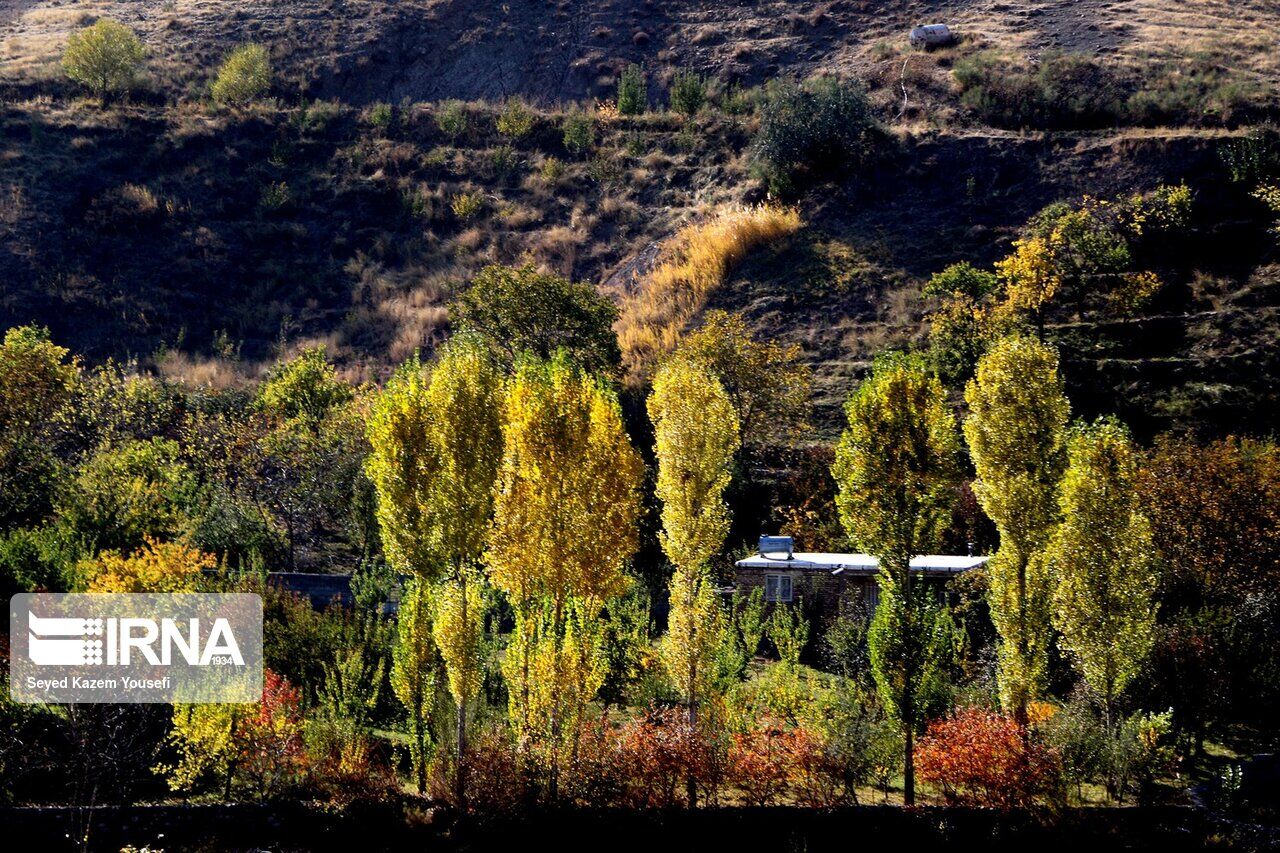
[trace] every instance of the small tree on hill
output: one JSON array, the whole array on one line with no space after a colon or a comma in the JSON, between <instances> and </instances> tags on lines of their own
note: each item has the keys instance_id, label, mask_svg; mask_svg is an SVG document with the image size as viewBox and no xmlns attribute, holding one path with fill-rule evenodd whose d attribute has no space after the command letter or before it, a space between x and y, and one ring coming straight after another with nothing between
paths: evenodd
<instances>
[{"instance_id":1,"label":"small tree on hill","mask_svg":"<svg viewBox=\"0 0 1280 853\"><path fill-rule=\"evenodd\" d=\"M648 109L648 95L646 75L638 64L631 64L622 73L619 79L617 94L617 104L618 112L622 115L641 115Z\"/></svg>"},{"instance_id":2,"label":"small tree on hill","mask_svg":"<svg viewBox=\"0 0 1280 853\"><path fill-rule=\"evenodd\" d=\"M271 70L268 52L263 45L250 43L235 49L221 65L211 90L212 97L217 103L228 106L242 106L256 99L268 90L271 82Z\"/></svg>"},{"instance_id":3,"label":"small tree on hill","mask_svg":"<svg viewBox=\"0 0 1280 853\"><path fill-rule=\"evenodd\" d=\"M131 87L145 56L145 49L138 37L131 29L115 21L105 18L84 29L71 35L62 59L63 69L70 79L85 86L105 104L111 95L126 91Z\"/></svg>"}]
</instances>

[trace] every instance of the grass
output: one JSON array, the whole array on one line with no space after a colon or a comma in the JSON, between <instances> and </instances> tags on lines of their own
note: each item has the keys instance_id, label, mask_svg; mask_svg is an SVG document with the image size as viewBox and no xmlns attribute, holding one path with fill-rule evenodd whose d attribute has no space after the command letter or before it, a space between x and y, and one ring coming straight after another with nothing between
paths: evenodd
<instances>
[{"instance_id":1,"label":"grass","mask_svg":"<svg viewBox=\"0 0 1280 853\"><path fill-rule=\"evenodd\" d=\"M767 205L752 206L734 205L720 209L707 220L685 226L670 240L638 291L625 297L617 330L625 368L632 379L645 376L663 355L674 348L684 330L702 310L713 292L724 283L730 271L755 248L796 232L802 224L797 210Z\"/></svg>"}]
</instances>

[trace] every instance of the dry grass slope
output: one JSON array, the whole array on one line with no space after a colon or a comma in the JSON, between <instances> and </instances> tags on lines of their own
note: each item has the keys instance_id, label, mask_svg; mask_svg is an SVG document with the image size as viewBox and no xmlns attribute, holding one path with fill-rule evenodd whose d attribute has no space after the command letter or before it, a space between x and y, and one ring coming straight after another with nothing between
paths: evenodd
<instances>
[{"instance_id":1,"label":"dry grass slope","mask_svg":"<svg viewBox=\"0 0 1280 853\"><path fill-rule=\"evenodd\" d=\"M769 205L746 206L735 205L720 209L708 220L686 226L671 239L655 267L638 290L624 298L617 330L626 370L633 379L644 377L662 356L673 349L683 331L699 314L716 288L723 284L732 268L754 248L793 233L802 226L797 210Z\"/></svg>"}]
</instances>

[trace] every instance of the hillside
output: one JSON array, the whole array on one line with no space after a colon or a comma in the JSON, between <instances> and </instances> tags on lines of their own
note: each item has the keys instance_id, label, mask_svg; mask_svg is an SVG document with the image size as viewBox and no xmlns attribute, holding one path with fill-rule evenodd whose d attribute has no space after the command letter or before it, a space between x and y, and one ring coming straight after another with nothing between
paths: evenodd
<instances>
[{"instance_id":1,"label":"hillside","mask_svg":"<svg viewBox=\"0 0 1280 853\"><path fill-rule=\"evenodd\" d=\"M1259 206L1226 185L1222 142L1274 113L1280 66L1273 49L1280 23L1264 2L1180 4L1164 0L1093 2L812 3L560 2L548 15L546 3L413 0L402 2L27 2L0 1L0 163L0 326L37 321L90 359L131 357L170 375L223 385L252 375L281 349L323 342L353 378L370 378L447 333L446 303L483 264L532 262L619 293L663 239L720 204L763 199L747 155L759 119L733 98L776 76L836 73L864 81L887 140L874 165L809 188L794 201L807 225L795 238L750 257L711 303L744 312L762 335L799 343L817 372L815 404L822 436L837 429L839 403L878 349L922 340L928 304L919 291L927 276L960 259L986 264L1002 256L1028 217L1057 199L1119 195L1186 180L1198 196L1196 236L1161 267L1169 286L1141 317L1068 319L1051 330L1066 345L1074 398L1086 413L1117 410L1145 429L1246 422L1263 430L1262 407L1277 400L1276 258ZM56 67L66 35L103 15L136 27L150 51L145 78L128 103L105 110L80 98ZM566 150L560 127L575 100L612 96L620 70L635 61L648 71L651 101L664 104L674 71L688 68L709 76L718 108L686 121L666 112L602 121L590 155ZM205 94L213 68L230 47L252 39L269 45L276 74L271 101L232 112L210 108ZM924 18L949 22L962 37L958 46L926 54L906 49L904 31ZM538 109L531 133L512 143L494 130L501 99L519 94ZM1064 85L1074 92L1066 128L1043 112L1010 113L1010 98L1057 98ZM438 119L452 97L469 101L465 131L446 134Z\"/></svg>"}]
</instances>

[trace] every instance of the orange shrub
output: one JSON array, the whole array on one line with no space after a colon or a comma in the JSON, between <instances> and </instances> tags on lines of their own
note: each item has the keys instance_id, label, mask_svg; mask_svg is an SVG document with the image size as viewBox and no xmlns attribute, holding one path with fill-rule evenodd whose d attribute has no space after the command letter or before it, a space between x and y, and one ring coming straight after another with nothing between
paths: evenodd
<instances>
[{"instance_id":1,"label":"orange shrub","mask_svg":"<svg viewBox=\"0 0 1280 853\"><path fill-rule=\"evenodd\" d=\"M1028 806L1051 795L1060 774L1058 756L1054 751L1038 743L1010 717L977 708L963 708L949 718L932 721L915 751L916 773L921 780L938 786L949 803L964 805L1008 808Z\"/></svg>"},{"instance_id":2,"label":"orange shrub","mask_svg":"<svg viewBox=\"0 0 1280 853\"><path fill-rule=\"evenodd\" d=\"M642 808L664 808L686 802L686 781L692 777L697 784L699 797L704 801L716 802L724 774L724 752L713 733L704 725L691 725L684 710L675 708L659 709L654 708L643 718L630 723L622 729L619 745L620 766L625 774L624 802L629 806Z\"/></svg>"}]
</instances>

